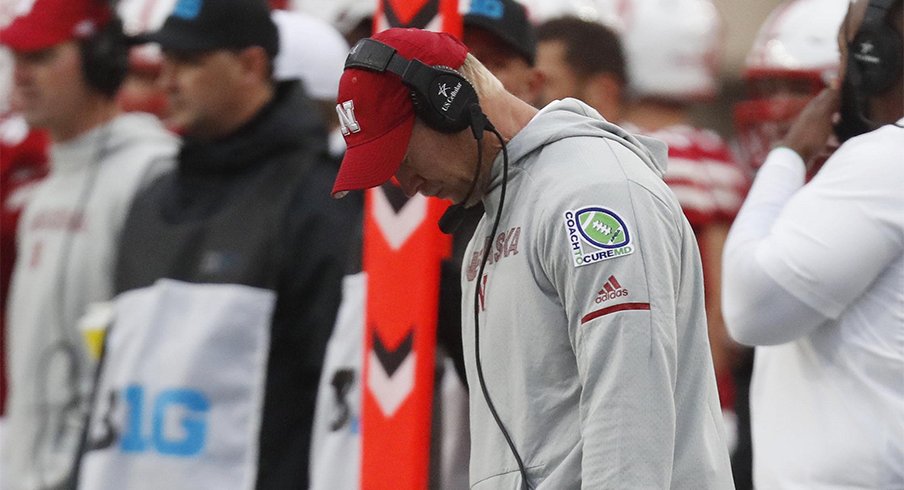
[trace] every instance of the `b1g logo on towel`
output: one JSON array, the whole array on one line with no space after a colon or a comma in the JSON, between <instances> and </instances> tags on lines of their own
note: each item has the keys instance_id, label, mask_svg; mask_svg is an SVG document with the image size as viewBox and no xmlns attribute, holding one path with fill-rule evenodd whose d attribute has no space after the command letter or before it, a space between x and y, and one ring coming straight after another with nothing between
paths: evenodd
<instances>
[{"instance_id":1,"label":"b1g logo on towel","mask_svg":"<svg viewBox=\"0 0 904 490\"><path fill-rule=\"evenodd\" d=\"M89 430L87 450L91 451L107 449L118 444L123 453L142 453L153 452L161 455L179 457L194 457L203 453L208 439L211 402L205 394L197 390L185 388L162 389L154 397L141 384L131 384L123 389L110 391L103 416L93 421Z\"/></svg>"},{"instance_id":2,"label":"b1g logo on towel","mask_svg":"<svg viewBox=\"0 0 904 490\"><path fill-rule=\"evenodd\" d=\"M564 213L564 221L567 232L573 263L577 267L631 254L634 250L629 230L623 219L614 212L600 206L590 206L574 210L569 210Z\"/></svg>"}]
</instances>

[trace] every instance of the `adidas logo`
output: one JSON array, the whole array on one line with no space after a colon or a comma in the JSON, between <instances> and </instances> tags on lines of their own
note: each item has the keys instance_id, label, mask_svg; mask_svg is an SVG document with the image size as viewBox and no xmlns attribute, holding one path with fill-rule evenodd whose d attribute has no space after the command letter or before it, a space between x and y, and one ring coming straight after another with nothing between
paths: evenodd
<instances>
[{"instance_id":1,"label":"adidas logo","mask_svg":"<svg viewBox=\"0 0 904 490\"><path fill-rule=\"evenodd\" d=\"M614 276L610 276L601 290L597 293L598 295L594 301L598 304L619 297L628 296L628 290L622 287Z\"/></svg>"}]
</instances>

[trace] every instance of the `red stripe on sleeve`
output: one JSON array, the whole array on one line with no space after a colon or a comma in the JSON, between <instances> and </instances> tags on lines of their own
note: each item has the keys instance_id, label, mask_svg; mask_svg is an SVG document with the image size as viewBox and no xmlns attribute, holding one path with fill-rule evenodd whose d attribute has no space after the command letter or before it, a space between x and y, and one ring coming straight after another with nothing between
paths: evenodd
<instances>
[{"instance_id":1,"label":"red stripe on sleeve","mask_svg":"<svg viewBox=\"0 0 904 490\"><path fill-rule=\"evenodd\" d=\"M650 303L623 303L621 304L615 305L600 309L587 314L581 319L581 325L602 316L619 311L630 310L650 310Z\"/></svg>"}]
</instances>

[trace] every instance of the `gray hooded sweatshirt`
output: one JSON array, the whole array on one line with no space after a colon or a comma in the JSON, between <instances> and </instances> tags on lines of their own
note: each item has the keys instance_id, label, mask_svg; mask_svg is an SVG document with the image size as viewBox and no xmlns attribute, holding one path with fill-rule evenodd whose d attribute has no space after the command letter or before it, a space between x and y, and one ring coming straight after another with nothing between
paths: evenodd
<instances>
[{"instance_id":1,"label":"gray hooded sweatshirt","mask_svg":"<svg viewBox=\"0 0 904 490\"><path fill-rule=\"evenodd\" d=\"M470 392L471 441L470 484L474 489L521 489L518 467L480 389L475 359L475 293L479 312L479 353L487 390L527 470L532 489L729 489L733 486L707 335L701 263L694 235L673 194L662 180L668 148L656 140L631 136L576 99L564 99L545 107L508 143L509 175L501 220L495 236L490 236L502 188L503 153L494 160L491 183L483 201L486 211L468 247L463 268L463 339ZM477 277L482 255L487 245L491 252L482 278Z\"/></svg>"}]
</instances>

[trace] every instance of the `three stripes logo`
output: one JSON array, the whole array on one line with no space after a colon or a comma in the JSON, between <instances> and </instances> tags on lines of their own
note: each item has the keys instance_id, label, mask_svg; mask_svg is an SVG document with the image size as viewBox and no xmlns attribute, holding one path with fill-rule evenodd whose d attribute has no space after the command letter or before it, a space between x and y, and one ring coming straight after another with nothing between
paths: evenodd
<instances>
[{"instance_id":1,"label":"three stripes logo","mask_svg":"<svg viewBox=\"0 0 904 490\"><path fill-rule=\"evenodd\" d=\"M629 295L628 289L622 287L613 274L608 279L601 290L597 294L595 301L598 304L620 297L625 297Z\"/></svg>"}]
</instances>

